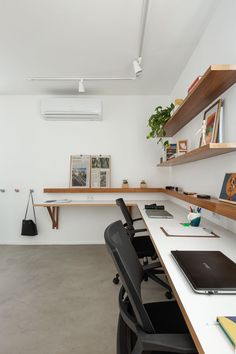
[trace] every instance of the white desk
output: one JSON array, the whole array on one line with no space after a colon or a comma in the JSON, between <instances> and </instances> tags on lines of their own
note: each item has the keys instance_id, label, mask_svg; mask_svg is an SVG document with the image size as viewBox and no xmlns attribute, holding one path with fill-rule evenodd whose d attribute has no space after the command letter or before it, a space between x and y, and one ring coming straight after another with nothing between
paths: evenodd
<instances>
[{"instance_id":1,"label":"white desk","mask_svg":"<svg viewBox=\"0 0 236 354\"><path fill-rule=\"evenodd\" d=\"M145 202L137 202L137 204L140 211L150 233L153 242L168 277L177 301L185 318L189 329L199 353L212 354L233 354L234 350L232 345L216 322L216 317L222 315L236 315L236 295L206 295L196 294L191 288L183 274L170 254L170 250L219 250L226 254L231 259L236 262L236 235L214 224L203 219L201 225L206 226L216 232L221 238L210 238L192 237L188 238L174 237L166 237L160 229L161 226L168 225L170 226L180 222L186 221L186 216L188 211L171 202L165 201L160 203L165 205L167 210L174 215L174 219L154 219L148 218L145 212L144 207Z\"/></svg>"},{"instance_id":2,"label":"white desk","mask_svg":"<svg viewBox=\"0 0 236 354\"><path fill-rule=\"evenodd\" d=\"M36 207L43 207L47 208L50 217L52 222L52 228L54 229L58 229L59 227L59 208L62 207L86 207L84 206L93 207L91 206L97 207L116 206L116 204L115 200L82 200L74 201L76 200L72 200L68 202L51 202L37 203L33 205ZM137 201L127 201L126 204L130 212L132 207L137 205Z\"/></svg>"}]
</instances>

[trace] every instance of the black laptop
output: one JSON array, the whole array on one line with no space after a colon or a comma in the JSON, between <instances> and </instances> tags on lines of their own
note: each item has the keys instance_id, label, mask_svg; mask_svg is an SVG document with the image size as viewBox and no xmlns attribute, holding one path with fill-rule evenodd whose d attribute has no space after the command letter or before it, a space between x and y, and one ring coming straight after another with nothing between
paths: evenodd
<instances>
[{"instance_id":1,"label":"black laptop","mask_svg":"<svg viewBox=\"0 0 236 354\"><path fill-rule=\"evenodd\" d=\"M185 251L178 250L174 251L171 251L171 253L195 292L206 294L236 294L236 264L222 253L219 251Z\"/></svg>"}]
</instances>

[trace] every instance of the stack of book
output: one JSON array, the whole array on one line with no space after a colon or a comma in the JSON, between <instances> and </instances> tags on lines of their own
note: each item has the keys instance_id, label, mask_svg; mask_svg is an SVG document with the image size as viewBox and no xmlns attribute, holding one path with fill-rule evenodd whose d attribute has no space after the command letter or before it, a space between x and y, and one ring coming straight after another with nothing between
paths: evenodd
<instances>
[{"instance_id":1,"label":"stack of book","mask_svg":"<svg viewBox=\"0 0 236 354\"><path fill-rule=\"evenodd\" d=\"M166 154L166 160L169 160L176 157L177 149L177 144L175 143L171 144L169 144L166 148L165 150Z\"/></svg>"}]
</instances>

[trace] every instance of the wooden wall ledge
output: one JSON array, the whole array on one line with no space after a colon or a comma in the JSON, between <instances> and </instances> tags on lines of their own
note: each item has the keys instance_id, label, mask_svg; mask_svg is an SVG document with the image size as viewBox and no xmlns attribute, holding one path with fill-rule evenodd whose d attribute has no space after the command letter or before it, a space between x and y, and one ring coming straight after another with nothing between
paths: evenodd
<instances>
[{"instance_id":1,"label":"wooden wall ledge","mask_svg":"<svg viewBox=\"0 0 236 354\"><path fill-rule=\"evenodd\" d=\"M191 195L186 195L180 192L177 192L173 190L167 190L163 188L130 188L126 189L122 188L108 188L104 189L98 188L45 188L43 193L121 193L119 194L126 193L163 193L169 195L173 197L213 212L231 219L236 220L236 205L229 203L225 202L212 198L210 200L206 199L201 199ZM63 207L63 204L59 205ZM36 206L42 206L41 204ZM53 206L53 203L50 205Z\"/></svg>"},{"instance_id":2,"label":"wooden wall ledge","mask_svg":"<svg viewBox=\"0 0 236 354\"><path fill-rule=\"evenodd\" d=\"M46 193L159 193L163 191L163 188L78 188L72 187L74 188L44 188L43 192Z\"/></svg>"}]
</instances>

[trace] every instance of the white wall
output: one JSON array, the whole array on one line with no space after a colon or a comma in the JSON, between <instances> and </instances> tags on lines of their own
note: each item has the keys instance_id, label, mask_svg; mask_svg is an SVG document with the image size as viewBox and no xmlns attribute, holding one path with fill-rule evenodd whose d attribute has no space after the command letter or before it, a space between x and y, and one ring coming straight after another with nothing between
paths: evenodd
<instances>
[{"instance_id":1,"label":"white wall","mask_svg":"<svg viewBox=\"0 0 236 354\"><path fill-rule=\"evenodd\" d=\"M185 68L176 85L172 94L172 98L182 97L186 96L187 89L193 80L199 75L203 74L211 64L236 64L236 48L234 39L236 36L236 23L235 19L236 7L236 2L233 0L227 0L221 2L207 28L197 47ZM209 194L215 197L219 196L224 176L226 172L236 172L236 152L171 168L172 169L171 184L182 186L185 190ZM224 142L236 142L236 121L235 117L236 113L236 84L220 97L224 98ZM190 148L198 147L199 141L199 136L195 137L195 132L200 128L203 117L203 111L198 116L174 136L174 140L189 138ZM236 223L220 216L218 222L232 229L236 230Z\"/></svg>"},{"instance_id":2,"label":"white wall","mask_svg":"<svg viewBox=\"0 0 236 354\"><path fill-rule=\"evenodd\" d=\"M46 195L42 193L43 187L69 187L70 154L110 154L112 164L111 187L120 187L123 178L128 178L130 186L137 187L141 179L145 179L149 186L165 186L168 182L169 171L157 169L155 165L159 162L160 154L160 147L154 142L146 139L148 118L156 106L169 104L169 98L164 96L109 96L101 97L103 104L103 122L52 122L43 120L40 116L40 100L44 97L36 96L0 96L1 145L0 154L1 167L0 182L0 189L6 189L6 193L0 193L1 243L27 243L31 242L48 243L90 243L103 242L103 232L106 225L121 216L117 208L61 208L59 230L52 230L50 220L45 208L37 208L39 236L30 238L20 236L21 221L23 217L29 188L35 189L34 198L37 203L49 199L74 198L72 199L89 198L85 195ZM116 198L120 195L98 195L93 198ZM143 199L156 197L148 195L142 195ZM138 195L129 195L129 199L135 199ZM14 188L20 188L20 193L15 193Z\"/></svg>"}]
</instances>

